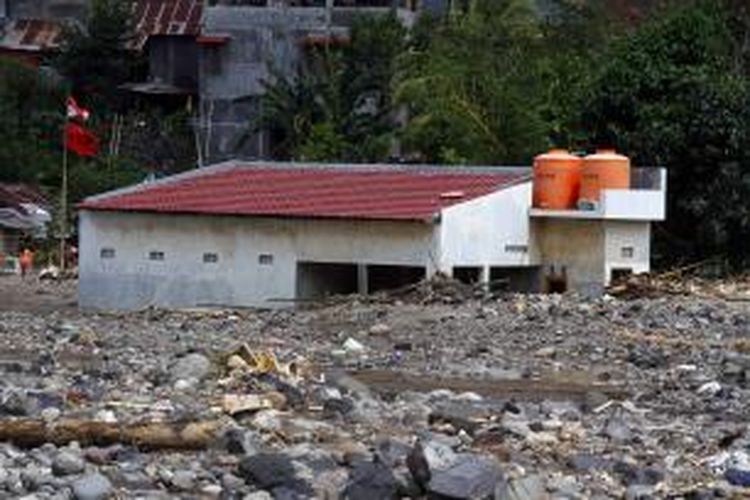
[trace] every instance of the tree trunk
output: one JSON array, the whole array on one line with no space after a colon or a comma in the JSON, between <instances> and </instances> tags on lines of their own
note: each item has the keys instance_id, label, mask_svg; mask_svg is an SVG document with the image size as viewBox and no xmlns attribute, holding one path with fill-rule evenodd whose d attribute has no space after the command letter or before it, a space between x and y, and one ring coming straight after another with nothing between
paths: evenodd
<instances>
[{"instance_id":1,"label":"tree trunk","mask_svg":"<svg viewBox=\"0 0 750 500\"><path fill-rule=\"evenodd\" d=\"M83 445L93 445L104 446L119 444L136 446L142 449L159 450L163 449L186 450L197 450L204 449L221 436L221 432L225 427L225 421L217 420L186 422L150 422L131 424L123 424L71 419L65 419L47 424L43 420L29 419L0 420L0 442L9 442L21 447L34 447L49 443L57 445L65 445L72 441L76 441Z\"/></svg>"}]
</instances>

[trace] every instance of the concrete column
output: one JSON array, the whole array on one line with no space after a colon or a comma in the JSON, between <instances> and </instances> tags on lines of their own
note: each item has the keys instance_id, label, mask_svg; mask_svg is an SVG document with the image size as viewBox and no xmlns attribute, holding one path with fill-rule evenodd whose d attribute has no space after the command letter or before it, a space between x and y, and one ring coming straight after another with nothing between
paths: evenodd
<instances>
[{"instance_id":1,"label":"concrete column","mask_svg":"<svg viewBox=\"0 0 750 500\"><path fill-rule=\"evenodd\" d=\"M358 294L362 295L366 295L369 293L368 270L368 266L365 264L357 264L357 278Z\"/></svg>"},{"instance_id":2,"label":"concrete column","mask_svg":"<svg viewBox=\"0 0 750 500\"><path fill-rule=\"evenodd\" d=\"M489 284L491 278L490 267L491 266L483 266L481 267L480 278L480 283L487 285Z\"/></svg>"},{"instance_id":3,"label":"concrete column","mask_svg":"<svg viewBox=\"0 0 750 500\"><path fill-rule=\"evenodd\" d=\"M482 266L480 274L480 281L481 287L485 294L490 293L490 283L491 277L490 266Z\"/></svg>"}]
</instances>

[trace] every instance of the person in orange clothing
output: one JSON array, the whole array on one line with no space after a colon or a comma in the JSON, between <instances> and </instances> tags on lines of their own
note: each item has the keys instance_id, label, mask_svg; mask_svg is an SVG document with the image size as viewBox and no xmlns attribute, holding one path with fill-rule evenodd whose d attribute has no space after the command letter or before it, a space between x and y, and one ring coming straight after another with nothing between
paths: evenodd
<instances>
[{"instance_id":1,"label":"person in orange clothing","mask_svg":"<svg viewBox=\"0 0 750 500\"><path fill-rule=\"evenodd\" d=\"M31 271L33 267L34 254L29 248L25 248L22 252L20 256L19 260L21 271L21 276L25 277L27 273Z\"/></svg>"}]
</instances>

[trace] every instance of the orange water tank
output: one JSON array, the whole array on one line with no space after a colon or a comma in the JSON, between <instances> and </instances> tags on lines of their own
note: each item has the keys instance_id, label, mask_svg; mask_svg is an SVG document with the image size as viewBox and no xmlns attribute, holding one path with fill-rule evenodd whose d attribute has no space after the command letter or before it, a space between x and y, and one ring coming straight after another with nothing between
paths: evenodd
<instances>
[{"instance_id":1,"label":"orange water tank","mask_svg":"<svg viewBox=\"0 0 750 500\"><path fill-rule=\"evenodd\" d=\"M565 209L575 209L579 196L582 168L582 159L564 150L555 149L535 157L533 176L533 204L535 208L564 210Z\"/></svg>"},{"instance_id":2,"label":"orange water tank","mask_svg":"<svg viewBox=\"0 0 750 500\"><path fill-rule=\"evenodd\" d=\"M613 150L598 150L596 154L589 155L584 158L580 192L580 202L587 204L599 203L601 191L607 189L630 189L630 161L628 157L618 154Z\"/></svg>"}]
</instances>

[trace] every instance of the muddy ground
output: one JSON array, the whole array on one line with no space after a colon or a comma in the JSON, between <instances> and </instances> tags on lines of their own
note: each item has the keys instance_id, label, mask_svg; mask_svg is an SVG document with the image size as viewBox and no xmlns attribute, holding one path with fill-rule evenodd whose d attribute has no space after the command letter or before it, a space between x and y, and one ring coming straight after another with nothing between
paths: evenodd
<instances>
[{"instance_id":1,"label":"muddy ground","mask_svg":"<svg viewBox=\"0 0 750 500\"><path fill-rule=\"evenodd\" d=\"M0 278L0 437L0 498L366 498L499 498L504 499L593 498L748 498L750 469L750 302L690 295L626 300L569 296L481 295L457 286L425 286L399 297L346 298L298 311L206 310L84 314L74 308L74 283L21 283L15 278ZM168 450L119 434L121 443L84 433L71 442L54 433L65 422L97 422L123 429L136 424L220 423L220 428L192 450ZM31 439L3 431L8 422L42 422L50 430L45 438Z\"/></svg>"},{"instance_id":2,"label":"muddy ground","mask_svg":"<svg viewBox=\"0 0 750 500\"><path fill-rule=\"evenodd\" d=\"M54 281L38 281L35 276L24 279L17 275L0 275L0 311L38 313L48 313L56 311L68 311L73 312L77 309L76 294L76 281L69 280L60 282Z\"/></svg>"}]
</instances>

